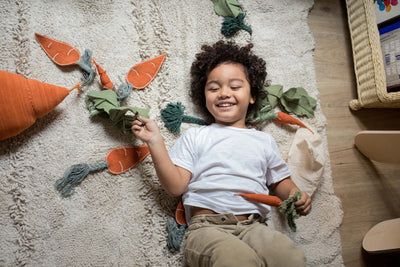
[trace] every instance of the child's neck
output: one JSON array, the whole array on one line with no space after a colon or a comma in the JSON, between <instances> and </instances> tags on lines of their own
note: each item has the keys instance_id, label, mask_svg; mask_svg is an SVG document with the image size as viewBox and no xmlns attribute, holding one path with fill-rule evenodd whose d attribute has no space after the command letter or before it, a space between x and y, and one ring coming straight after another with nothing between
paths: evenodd
<instances>
[{"instance_id":1,"label":"child's neck","mask_svg":"<svg viewBox=\"0 0 400 267\"><path fill-rule=\"evenodd\" d=\"M231 123L217 122L217 121L213 123L223 126L231 127L235 128L248 129L248 126L247 128L246 124L239 123L229 124Z\"/></svg>"}]
</instances>

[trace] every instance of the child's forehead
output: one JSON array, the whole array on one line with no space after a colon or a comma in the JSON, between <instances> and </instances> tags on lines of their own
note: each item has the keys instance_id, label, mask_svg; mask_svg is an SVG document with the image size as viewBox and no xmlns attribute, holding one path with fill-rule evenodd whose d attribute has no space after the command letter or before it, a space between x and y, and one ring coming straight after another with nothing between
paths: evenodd
<instances>
[{"instance_id":1,"label":"child's forehead","mask_svg":"<svg viewBox=\"0 0 400 267\"><path fill-rule=\"evenodd\" d=\"M228 60L229 61L224 61L220 62L217 64L216 65L214 68L218 67L222 65L230 65L239 66L244 69L245 67L242 63L234 61Z\"/></svg>"},{"instance_id":2,"label":"child's forehead","mask_svg":"<svg viewBox=\"0 0 400 267\"><path fill-rule=\"evenodd\" d=\"M225 66L229 68L231 66L236 69L239 67L242 72L246 73L246 67L242 64L238 62L230 61L224 61L219 63L209 70L207 77L213 70L222 66L226 67Z\"/></svg>"},{"instance_id":3,"label":"child's forehead","mask_svg":"<svg viewBox=\"0 0 400 267\"><path fill-rule=\"evenodd\" d=\"M223 67L224 71L229 70L242 72L243 74L246 78L248 81L248 72L246 68L243 64L237 62L229 61L225 61L218 64L207 73L207 79L208 79L211 73L215 74L214 70L218 68L221 69L220 67Z\"/></svg>"}]
</instances>

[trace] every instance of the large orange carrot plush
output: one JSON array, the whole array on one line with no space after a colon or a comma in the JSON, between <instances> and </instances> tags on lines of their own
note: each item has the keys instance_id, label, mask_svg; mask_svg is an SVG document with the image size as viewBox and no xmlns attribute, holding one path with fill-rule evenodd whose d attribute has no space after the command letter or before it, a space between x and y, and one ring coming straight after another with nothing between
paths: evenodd
<instances>
[{"instance_id":1,"label":"large orange carrot plush","mask_svg":"<svg viewBox=\"0 0 400 267\"><path fill-rule=\"evenodd\" d=\"M0 141L16 135L20 133L35 123L36 119L42 117L52 110L76 87L69 89L31 79L27 79L20 75L0 70Z\"/></svg>"},{"instance_id":2,"label":"large orange carrot plush","mask_svg":"<svg viewBox=\"0 0 400 267\"><path fill-rule=\"evenodd\" d=\"M80 164L76 164L70 167L64 174L63 178L57 180L55 185L57 190L60 191L61 195L64 197L71 195L73 193L75 185L79 183L91 172L98 171L105 168L108 168L108 171L113 174L120 174L125 172L129 170L145 159L150 153L149 148L144 145L140 146L127 146L121 147L114 149L107 154L105 161L89 165L85 163Z\"/></svg>"}]
</instances>

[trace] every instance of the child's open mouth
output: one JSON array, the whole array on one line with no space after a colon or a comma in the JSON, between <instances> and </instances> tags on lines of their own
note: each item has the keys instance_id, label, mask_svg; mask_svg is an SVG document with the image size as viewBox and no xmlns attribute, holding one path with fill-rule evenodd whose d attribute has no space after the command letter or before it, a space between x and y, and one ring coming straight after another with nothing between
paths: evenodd
<instances>
[{"instance_id":1,"label":"child's open mouth","mask_svg":"<svg viewBox=\"0 0 400 267\"><path fill-rule=\"evenodd\" d=\"M218 108L227 109L235 105L234 103L220 103L216 105Z\"/></svg>"}]
</instances>

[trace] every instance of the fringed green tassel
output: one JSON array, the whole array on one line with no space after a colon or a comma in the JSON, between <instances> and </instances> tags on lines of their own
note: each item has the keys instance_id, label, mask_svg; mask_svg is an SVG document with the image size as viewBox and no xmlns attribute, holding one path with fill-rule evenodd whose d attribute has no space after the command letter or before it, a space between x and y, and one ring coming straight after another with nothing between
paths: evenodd
<instances>
[{"instance_id":1,"label":"fringed green tassel","mask_svg":"<svg viewBox=\"0 0 400 267\"><path fill-rule=\"evenodd\" d=\"M80 61L77 61L77 63L81 68L83 70L81 79L83 82L81 86L85 86L91 83L94 79L96 75L96 73L95 69L92 69L91 56L92 58L92 51L88 49L87 48L82 56Z\"/></svg>"},{"instance_id":2,"label":"fringed green tassel","mask_svg":"<svg viewBox=\"0 0 400 267\"><path fill-rule=\"evenodd\" d=\"M179 102L177 104L169 103L166 108L162 109L161 112L161 116L164 123L167 128L171 131L179 133L180 131L180 127L182 122L195 123L201 125L207 125L207 123L203 120L202 119L189 116L185 115L184 114L185 107Z\"/></svg>"},{"instance_id":3,"label":"fringed green tassel","mask_svg":"<svg viewBox=\"0 0 400 267\"><path fill-rule=\"evenodd\" d=\"M243 23L244 17L245 17L245 13L241 13L236 17L224 17L224 20L222 24L221 32L227 37L232 37L238 30L243 29L247 31L251 34L252 34L252 29L248 26Z\"/></svg>"},{"instance_id":4,"label":"fringed green tassel","mask_svg":"<svg viewBox=\"0 0 400 267\"><path fill-rule=\"evenodd\" d=\"M296 232L296 225L294 221L296 219L300 217L295 208L295 207L294 203L298 201L301 197L301 191L297 191L294 195L294 196L285 200L281 202L279 210L282 213L286 215L288 224L290 228L293 232Z\"/></svg>"},{"instance_id":5,"label":"fringed green tassel","mask_svg":"<svg viewBox=\"0 0 400 267\"><path fill-rule=\"evenodd\" d=\"M185 235L186 227L185 223L178 228L178 225L174 219L170 218L168 218L166 222L168 232L168 236L167 243L169 249L173 252L177 251L180 247Z\"/></svg>"},{"instance_id":6,"label":"fringed green tassel","mask_svg":"<svg viewBox=\"0 0 400 267\"><path fill-rule=\"evenodd\" d=\"M56 189L60 192L63 197L70 196L74 191L74 187L78 184L91 172L97 171L108 167L108 162L104 161L104 162L97 163L91 166L85 163L81 164L76 164L70 167L64 174L63 178L57 180L55 184Z\"/></svg>"},{"instance_id":7,"label":"fringed green tassel","mask_svg":"<svg viewBox=\"0 0 400 267\"><path fill-rule=\"evenodd\" d=\"M113 90L116 92L117 96L117 100L120 101L124 100L125 99L129 96L133 89L133 85L130 83L124 83L120 84L117 90Z\"/></svg>"}]
</instances>

